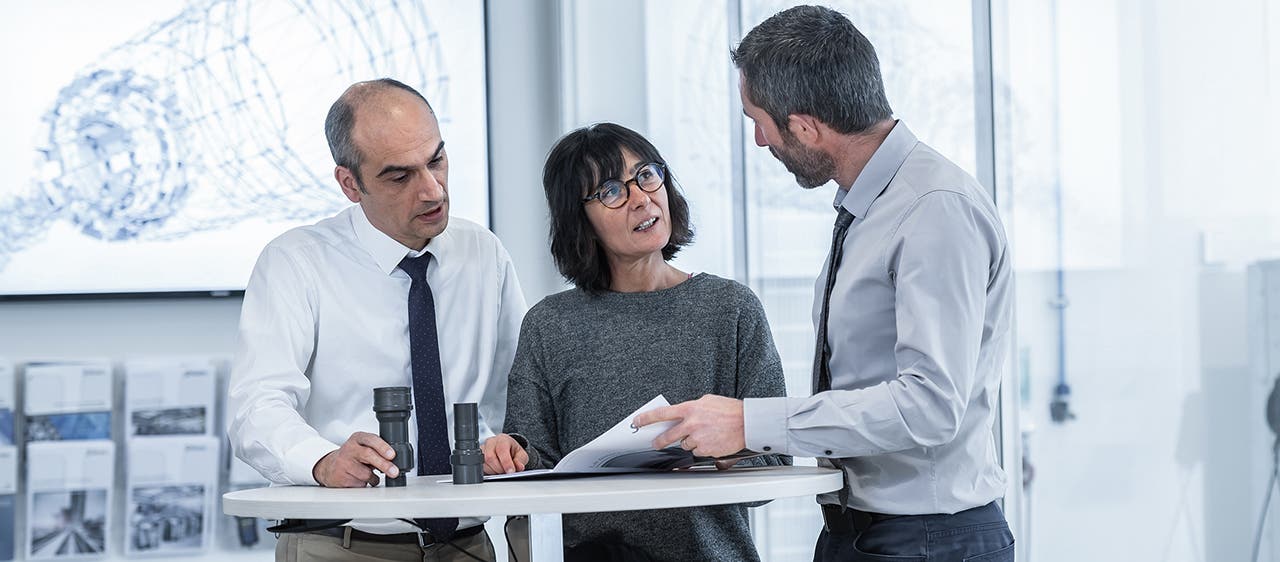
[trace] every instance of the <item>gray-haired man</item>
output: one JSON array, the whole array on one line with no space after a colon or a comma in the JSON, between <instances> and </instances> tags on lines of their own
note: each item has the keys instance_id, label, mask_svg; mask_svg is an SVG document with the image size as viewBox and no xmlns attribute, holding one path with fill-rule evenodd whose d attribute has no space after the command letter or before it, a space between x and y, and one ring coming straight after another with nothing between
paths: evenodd
<instances>
[{"instance_id":1,"label":"gray-haired man","mask_svg":"<svg viewBox=\"0 0 1280 562\"><path fill-rule=\"evenodd\" d=\"M834 180L838 184L831 251L817 282L813 316L817 332L812 396L738 400L712 395L637 417L637 426L669 419L681 421L655 442L656 446L680 441L699 455L722 456L742 448L816 458L845 472L846 485L839 492L819 496L826 523L815 550L815 560L1013 560L1013 538L997 502L1007 486L992 433L998 388L1004 371L1011 334L1011 261L1003 228L989 193L964 171L921 142L893 115L884 93L875 49L845 16L825 7L801 6L774 15L749 32L732 55L739 69L743 112L755 122L755 143L770 150L806 189Z\"/></svg>"}]
</instances>

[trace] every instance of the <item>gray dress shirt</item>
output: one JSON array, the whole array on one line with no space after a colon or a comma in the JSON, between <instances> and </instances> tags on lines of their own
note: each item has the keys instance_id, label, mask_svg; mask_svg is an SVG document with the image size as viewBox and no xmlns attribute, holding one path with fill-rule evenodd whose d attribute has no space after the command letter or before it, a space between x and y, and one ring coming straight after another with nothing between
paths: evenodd
<instances>
[{"instance_id":1,"label":"gray dress shirt","mask_svg":"<svg viewBox=\"0 0 1280 562\"><path fill-rule=\"evenodd\" d=\"M745 399L744 412L746 445L752 450L843 460L851 490L849 507L887 514L949 514L989 503L1005 494L1006 476L999 464L993 431L998 389L1010 357L1013 285L1007 240L990 194L965 172L922 142L898 122L847 192L838 190L835 203L853 214L831 298L828 339L833 390L806 397ZM818 322L826 269L818 276L813 318ZM818 497L820 503L838 503L835 492Z\"/></svg>"}]
</instances>

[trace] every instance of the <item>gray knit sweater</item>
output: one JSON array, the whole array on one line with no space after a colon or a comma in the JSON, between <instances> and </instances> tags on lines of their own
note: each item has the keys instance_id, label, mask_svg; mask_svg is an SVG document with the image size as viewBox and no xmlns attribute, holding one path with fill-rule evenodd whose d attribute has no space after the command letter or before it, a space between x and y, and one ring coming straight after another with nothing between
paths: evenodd
<instances>
[{"instance_id":1,"label":"gray knit sweater","mask_svg":"<svg viewBox=\"0 0 1280 562\"><path fill-rule=\"evenodd\" d=\"M594 297L576 289L549 296L529 310L524 319L509 383L505 432L522 434L536 451L542 468L550 468L568 453L590 441L660 393L673 404L698 398L708 393L740 398L785 395L783 372L761 303L749 289L739 283L702 273L674 287L647 293L608 293ZM741 504L692 508L564 515L565 547L589 541L622 542L644 551L657 560L759 561L749 530L747 507ZM790 457L766 456L752 459L743 464L768 465L790 464Z\"/></svg>"}]
</instances>

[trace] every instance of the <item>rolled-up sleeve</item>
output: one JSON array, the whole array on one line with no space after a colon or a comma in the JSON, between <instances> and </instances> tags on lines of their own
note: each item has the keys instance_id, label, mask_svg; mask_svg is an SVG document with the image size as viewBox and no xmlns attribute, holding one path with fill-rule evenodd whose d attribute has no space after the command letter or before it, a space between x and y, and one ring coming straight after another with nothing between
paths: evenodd
<instances>
[{"instance_id":1,"label":"rolled-up sleeve","mask_svg":"<svg viewBox=\"0 0 1280 562\"><path fill-rule=\"evenodd\" d=\"M320 458L338 448L307 423L300 412L308 400L311 386L305 371L315 348L314 296L301 281L303 273L287 254L268 246L257 262L247 287L241 313L236 354L231 370L227 401L227 431L234 454L275 484L316 485L312 470Z\"/></svg>"},{"instance_id":2,"label":"rolled-up sleeve","mask_svg":"<svg viewBox=\"0 0 1280 562\"><path fill-rule=\"evenodd\" d=\"M1004 247L997 221L981 206L962 193L935 190L919 198L890 237L885 261L893 288L897 342L894 348L897 376L866 388L826 391L810 397L747 399L743 410L748 448L805 456L832 457L866 456L944 444L954 440L973 390L984 325L987 289L993 265ZM833 365L833 380L837 378L839 366Z\"/></svg>"}]
</instances>

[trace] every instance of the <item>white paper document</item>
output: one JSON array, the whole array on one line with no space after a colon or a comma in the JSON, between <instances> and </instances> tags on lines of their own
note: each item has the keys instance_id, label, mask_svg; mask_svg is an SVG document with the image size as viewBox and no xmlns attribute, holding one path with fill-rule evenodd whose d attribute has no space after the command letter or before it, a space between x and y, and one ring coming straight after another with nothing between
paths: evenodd
<instances>
[{"instance_id":1,"label":"white paper document","mask_svg":"<svg viewBox=\"0 0 1280 562\"><path fill-rule=\"evenodd\" d=\"M212 360L204 358L158 359L133 360L126 363L125 375L126 436L185 435L214 435L213 421L216 381L216 366Z\"/></svg>"},{"instance_id":2,"label":"white paper document","mask_svg":"<svg viewBox=\"0 0 1280 562\"><path fill-rule=\"evenodd\" d=\"M26 442L89 440L110 440L113 393L112 367L109 361L53 361L28 363L25 370L25 407L26 425L25 438Z\"/></svg>"},{"instance_id":3,"label":"white paper document","mask_svg":"<svg viewBox=\"0 0 1280 562\"><path fill-rule=\"evenodd\" d=\"M126 554L130 556L163 556L200 552L208 547L212 535L211 530L217 493L220 440L210 436L169 436L165 437L137 437L130 439L128 450L127 518Z\"/></svg>"},{"instance_id":4,"label":"white paper document","mask_svg":"<svg viewBox=\"0 0 1280 562\"><path fill-rule=\"evenodd\" d=\"M624 418L603 434L590 442L564 456L554 469L531 470L509 474L485 476L485 480L499 480L572 475L643 472L661 472L712 464L716 459L708 457L698 457L678 446L673 446L658 450L653 449L652 442L664 432L675 425L674 421L660 422L636 429L632 424L632 420L641 413L670 405L663 395L659 395ZM723 459L741 459L760 455L747 450Z\"/></svg>"},{"instance_id":5,"label":"white paper document","mask_svg":"<svg viewBox=\"0 0 1280 562\"><path fill-rule=\"evenodd\" d=\"M32 442L27 447L28 462L26 547L27 559L51 559L101 557L109 552L112 533L112 492L114 480L114 445L110 440Z\"/></svg>"}]
</instances>

